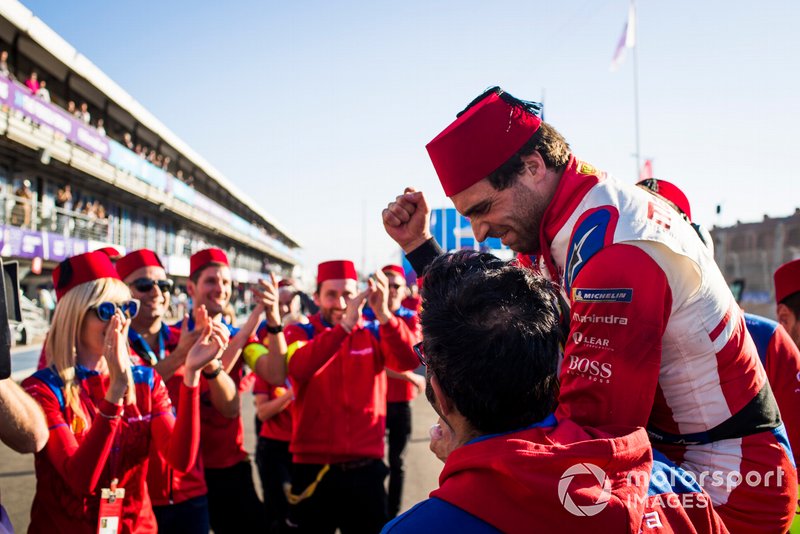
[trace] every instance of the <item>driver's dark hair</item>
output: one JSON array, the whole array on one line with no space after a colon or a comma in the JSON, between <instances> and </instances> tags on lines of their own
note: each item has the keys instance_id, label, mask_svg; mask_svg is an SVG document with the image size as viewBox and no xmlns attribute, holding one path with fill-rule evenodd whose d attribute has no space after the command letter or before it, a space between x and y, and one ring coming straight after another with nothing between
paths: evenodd
<instances>
[{"instance_id":1,"label":"driver's dark hair","mask_svg":"<svg viewBox=\"0 0 800 534\"><path fill-rule=\"evenodd\" d=\"M436 377L444 393L479 432L486 434L516 430L544 419L554 408L558 391L557 366L559 355L559 317L557 301L551 282L514 263L505 262L490 254L471 251L461 251L438 257L426 271L421 291L422 301L421 320L424 350L429 372Z\"/></svg>"},{"instance_id":2,"label":"driver's dark hair","mask_svg":"<svg viewBox=\"0 0 800 534\"><path fill-rule=\"evenodd\" d=\"M543 120L540 127L526 143L509 159L487 177L491 185L497 190L503 190L515 184L518 176L524 169L522 158L535 152L539 152L547 168L560 173L565 169L570 157L570 148L568 143L558 131ZM488 89L474 100L463 110L457 115L460 116L473 106L491 94L496 94L504 101L513 107L514 113L527 113L542 117L542 104L518 99L503 90L497 85Z\"/></svg>"}]
</instances>

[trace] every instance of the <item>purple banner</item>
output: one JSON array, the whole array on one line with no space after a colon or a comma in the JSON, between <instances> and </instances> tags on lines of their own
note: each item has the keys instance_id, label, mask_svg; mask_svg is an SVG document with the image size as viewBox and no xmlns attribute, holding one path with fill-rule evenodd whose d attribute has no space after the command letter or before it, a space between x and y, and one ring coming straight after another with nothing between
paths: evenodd
<instances>
[{"instance_id":1,"label":"purple banner","mask_svg":"<svg viewBox=\"0 0 800 534\"><path fill-rule=\"evenodd\" d=\"M32 95L27 88L0 75L0 102L22 113L38 124L46 125L62 134L71 142L93 153L107 159L110 152L109 144L106 138L102 136L92 127L75 118L59 107Z\"/></svg>"},{"instance_id":2,"label":"purple banner","mask_svg":"<svg viewBox=\"0 0 800 534\"><path fill-rule=\"evenodd\" d=\"M88 241L61 236L61 235L24 229L14 226L0 226L0 255L8 257L19 257L31 259L37 257L56 262L62 261L68 257L88 251Z\"/></svg>"}]
</instances>

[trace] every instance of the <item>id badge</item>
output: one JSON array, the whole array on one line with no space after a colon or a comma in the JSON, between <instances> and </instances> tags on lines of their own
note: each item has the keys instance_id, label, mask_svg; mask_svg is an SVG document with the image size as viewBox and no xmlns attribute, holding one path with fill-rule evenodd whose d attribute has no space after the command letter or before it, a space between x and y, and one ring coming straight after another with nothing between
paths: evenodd
<instances>
[{"instance_id":1,"label":"id badge","mask_svg":"<svg viewBox=\"0 0 800 534\"><path fill-rule=\"evenodd\" d=\"M117 534L121 531L122 505L125 494L124 488L116 488L112 489L106 488L101 489L101 498L99 511L98 534Z\"/></svg>"}]
</instances>

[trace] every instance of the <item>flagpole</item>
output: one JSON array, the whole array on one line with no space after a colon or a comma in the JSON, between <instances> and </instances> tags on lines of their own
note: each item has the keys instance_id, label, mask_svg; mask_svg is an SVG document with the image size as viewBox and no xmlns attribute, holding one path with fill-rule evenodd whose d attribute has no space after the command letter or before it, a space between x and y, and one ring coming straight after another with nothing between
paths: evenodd
<instances>
[{"instance_id":1,"label":"flagpole","mask_svg":"<svg viewBox=\"0 0 800 534\"><path fill-rule=\"evenodd\" d=\"M635 176L637 180L641 171L640 131L639 122L639 102L638 79L638 64L637 57L638 39L636 35L638 31L638 24L634 22L634 31L633 62L634 105L635 120L636 150L636 171ZM635 0L631 0L631 4L633 8L634 21L636 18Z\"/></svg>"}]
</instances>

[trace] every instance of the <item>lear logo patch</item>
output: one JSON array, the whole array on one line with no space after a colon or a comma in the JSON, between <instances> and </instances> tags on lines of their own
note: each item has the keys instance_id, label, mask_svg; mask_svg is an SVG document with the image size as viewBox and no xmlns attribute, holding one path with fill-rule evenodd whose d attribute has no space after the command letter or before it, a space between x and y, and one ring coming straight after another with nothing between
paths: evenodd
<instances>
[{"instance_id":1,"label":"lear logo patch","mask_svg":"<svg viewBox=\"0 0 800 534\"><path fill-rule=\"evenodd\" d=\"M613 302L628 303L632 302L632 298L633 290L629 288L599 289L579 288L573 288L572 293L572 298L573 302Z\"/></svg>"}]
</instances>

